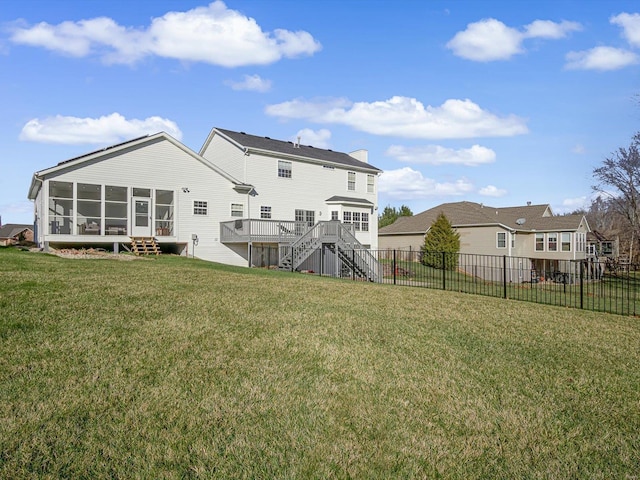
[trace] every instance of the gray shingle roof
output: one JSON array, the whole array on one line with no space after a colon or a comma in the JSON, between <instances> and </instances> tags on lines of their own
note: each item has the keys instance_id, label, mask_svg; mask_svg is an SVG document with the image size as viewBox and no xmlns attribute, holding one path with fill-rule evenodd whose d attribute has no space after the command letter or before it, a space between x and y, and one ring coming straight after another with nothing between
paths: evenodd
<instances>
[{"instance_id":1,"label":"gray shingle roof","mask_svg":"<svg viewBox=\"0 0 640 480\"><path fill-rule=\"evenodd\" d=\"M381 170L368 163L357 160L348 154L301 144L297 148L292 141L284 141L273 139L269 137L262 137L248 134L244 132L236 132L220 128L216 128L217 131L230 138L239 144L250 149L255 149L290 155L302 157L345 166L381 172Z\"/></svg>"},{"instance_id":2,"label":"gray shingle roof","mask_svg":"<svg viewBox=\"0 0 640 480\"><path fill-rule=\"evenodd\" d=\"M577 230L584 216L580 215L552 216L548 205L535 205L512 207L492 207L472 202L462 201L463 202L445 203L410 217L400 217L392 224L380 229L378 234L398 234L425 233L441 212L448 218L453 227L458 227L476 225L495 225L499 224L520 231L530 231Z\"/></svg>"},{"instance_id":3,"label":"gray shingle roof","mask_svg":"<svg viewBox=\"0 0 640 480\"><path fill-rule=\"evenodd\" d=\"M4 224L0 229L0 238L14 238L26 230L32 230L34 226L25 224Z\"/></svg>"},{"instance_id":4,"label":"gray shingle roof","mask_svg":"<svg viewBox=\"0 0 640 480\"><path fill-rule=\"evenodd\" d=\"M354 203L361 204L373 205L373 203L368 200L359 198L340 196L333 196L326 200L326 202Z\"/></svg>"}]
</instances>

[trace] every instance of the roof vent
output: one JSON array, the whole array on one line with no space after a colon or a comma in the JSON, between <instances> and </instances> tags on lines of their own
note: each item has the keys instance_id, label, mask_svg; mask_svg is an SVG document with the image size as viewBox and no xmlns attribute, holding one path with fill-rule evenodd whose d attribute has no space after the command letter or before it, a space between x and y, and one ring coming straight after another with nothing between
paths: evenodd
<instances>
[{"instance_id":1,"label":"roof vent","mask_svg":"<svg viewBox=\"0 0 640 480\"><path fill-rule=\"evenodd\" d=\"M527 201L527 206L531 206L532 201L531 203L531 201Z\"/></svg>"},{"instance_id":2,"label":"roof vent","mask_svg":"<svg viewBox=\"0 0 640 480\"><path fill-rule=\"evenodd\" d=\"M263 138L270 140L271 138L267 136L266 136Z\"/></svg>"},{"instance_id":3,"label":"roof vent","mask_svg":"<svg viewBox=\"0 0 640 480\"><path fill-rule=\"evenodd\" d=\"M300 143L301 137L299 136L297 136L297 141L298 142L294 143L294 148L300 148Z\"/></svg>"},{"instance_id":4,"label":"roof vent","mask_svg":"<svg viewBox=\"0 0 640 480\"><path fill-rule=\"evenodd\" d=\"M526 218L519 218L516 220L516 224L519 225L524 225L526 221Z\"/></svg>"}]
</instances>

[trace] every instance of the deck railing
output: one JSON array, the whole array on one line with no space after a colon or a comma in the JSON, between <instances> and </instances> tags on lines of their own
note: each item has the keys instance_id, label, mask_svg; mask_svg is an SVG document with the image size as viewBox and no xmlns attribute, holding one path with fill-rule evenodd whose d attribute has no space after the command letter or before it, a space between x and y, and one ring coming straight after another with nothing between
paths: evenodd
<instances>
[{"instance_id":1,"label":"deck railing","mask_svg":"<svg viewBox=\"0 0 640 480\"><path fill-rule=\"evenodd\" d=\"M289 244L293 243L312 229L315 226L309 224L305 221L292 221L276 220L254 219L239 219L220 223L220 237L222 243L241 243L256 242L268 243ZM353 225L349 224L343 224L341 225L353 234L354 230ZM333 223L331 222L321 222L324 223Z\"/></svg>"}]
</instances>

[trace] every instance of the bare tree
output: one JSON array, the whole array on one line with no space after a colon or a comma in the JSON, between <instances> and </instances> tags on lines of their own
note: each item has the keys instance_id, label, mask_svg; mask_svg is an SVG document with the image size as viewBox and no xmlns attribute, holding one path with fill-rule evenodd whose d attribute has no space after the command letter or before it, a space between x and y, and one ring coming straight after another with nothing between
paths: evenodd
<instances>
[{"instance_id":1,"label":"bare tree","mask_svg":"<svg viewBox=\"0 0 640 480\"><path fill-rule=\"evenodd\" d=\"M597 182L592 188L606 197L617 212L625 218L631 228L631 236L629 257L633 260L633 246L635 237L639 235L640 221L640 133L635 133L629 148L620 147L611 157L605 159L602 165L593 170L593 175Z\"/></svg>"}]
</instances>

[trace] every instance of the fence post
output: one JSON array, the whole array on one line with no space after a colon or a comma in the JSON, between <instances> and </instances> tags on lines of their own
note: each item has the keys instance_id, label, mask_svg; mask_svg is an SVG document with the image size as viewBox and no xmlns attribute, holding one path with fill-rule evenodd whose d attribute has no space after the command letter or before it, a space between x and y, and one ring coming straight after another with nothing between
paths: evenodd
<instances>
[{"instance_id":1,"label":"fence post","mask_svg":"<svg viewBox=\"0 0 640 480\"><path fill-rule=\"evenodd\" d=\"M581 261L580 264L580 308L583 309L584 307L583 300L584 296L583 295L584 283L583 279L584 275L584 261Z\"/></svg>"},{"instance_id":2,"label":"fence post","mask_svg":"<svg viewBox=\"0 0 640 480\"><path fill-rule=\"evenodd\" d=\"M446 291L446 271L445 267L446 257L446 252L443 251L442 254L442 289Z\"/></svg>"},{"instance_id":3,"label":"fence post","mask_svg":"<svg viewBox=\"0 0 640 480\"><path fill-rule=\"evenodd\" d=\"M291 271L293 274L294 270L294 247L292 246L290 247L291 251Z\"/></svg>"},{"instance_id":4,"label":"fence post","mask_svg":"<svg viewBox=\"0 0 640 480\"><path fill-rule=\"evenodd\" d=\"M392 267L393 275L393 284L396 285L396 271L397 267L396 260L396 249L394 249L393 252L393 263Z\"/></svg>"},{"instance_id":5,"label":"fence post","mask_svg":"<svg viewBox=\"0 0 640 480\"><path fill-rule=\"evenodd\" d=\"M355 244L352 248L352 281L355 281L355 265L356 267L355 260Z\"/></svg>"},{"instance_id":6,"label":"fence post","mask_svg":"<svg viewBox=\"0 0 640 480\"><path fill-rule=\"evenodd\" d=\"M507 299L507 279L506 260L506 255L503 255L503 298Z\"/></svg>"}]
</instances>

